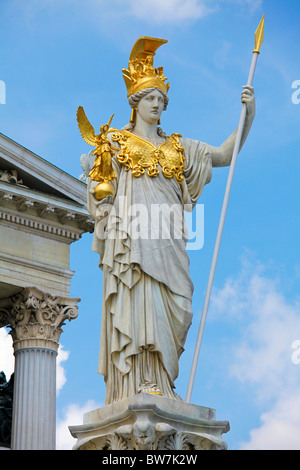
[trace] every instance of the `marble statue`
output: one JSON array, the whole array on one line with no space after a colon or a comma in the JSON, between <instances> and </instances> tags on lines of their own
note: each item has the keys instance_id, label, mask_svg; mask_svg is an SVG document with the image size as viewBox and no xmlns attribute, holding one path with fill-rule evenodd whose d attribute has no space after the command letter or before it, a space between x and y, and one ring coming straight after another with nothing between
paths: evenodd
<instances>
[{"instance_id":1,"label":"marble statue","mask_svg":"<svg viewBox=\"0 0 300 470\"><path fill-rule=\"evenodd\" d=\"M98 372L103 375L106 383L106 405L143 392L180 400L175 391L175 380L179 374L178 366L192 318L192 305L193 285L189 272L189 258L186 250L187 236L184 221L184 211L193 209L205 186L212 179L212 168L230 165L236 135L236 131L219 147L184 137L179 134L166 135L160 126L161 114L167 109L169 85L161 67L154 68L153 61L156 50L167 41L155 38L141 37L136 41L130 56L128 69L122 69L127 91L128 101L132 109L130 123L120 130L111 127L111 119L107 125L101 127L97 137L82 108L78 110L77 118L82 137L96 149L81 159L87 180L88 210L95 220L95 228L92 249L100 254L100 266L103 271L103 297L99 365ZM247 111L241 146L245 143L255 115L255 98L252 86L245 85L241 95L241 101L246 104ZM172 208L174 219L169 216Z\"/></svg>"}]
</instances>

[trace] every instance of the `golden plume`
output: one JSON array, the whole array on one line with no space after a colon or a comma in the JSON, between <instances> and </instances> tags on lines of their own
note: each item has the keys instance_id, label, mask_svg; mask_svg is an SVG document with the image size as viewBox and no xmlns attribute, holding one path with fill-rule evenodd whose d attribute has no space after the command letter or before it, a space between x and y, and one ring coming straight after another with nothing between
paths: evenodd
<instances>
[{"instance_id":1,"label":"golden plume","mask_svg":"<svg viewBox=\"0 0 300 470\"><path fill-rule=\"evenodd\" d=\"M135 42L131 52L128 65L128 69L122 69L124 79L127 90L127 97L143 89L153 87L160 89L167 93L169 89L169 83L165 83L167 79L163 73L163 67L154 68L153 59L156 51L161 45L166 43L168 40L143 36Z\"/></svg>"}]
</instances>

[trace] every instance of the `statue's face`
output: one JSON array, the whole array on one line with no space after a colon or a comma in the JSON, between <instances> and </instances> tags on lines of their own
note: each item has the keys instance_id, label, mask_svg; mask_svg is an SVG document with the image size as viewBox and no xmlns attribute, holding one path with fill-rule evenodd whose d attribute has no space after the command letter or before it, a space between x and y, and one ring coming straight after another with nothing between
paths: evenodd
<instances>
[{"instance_id":1,"label":"statue's face","mask_svg":"<svg viewBox=\"0 0 300 470\"><path fill-rule=\"evenodd\" d=\"M161 92L157 88L142 98L139 102L136 110L138 115L147 123L152 124L158 121L164 108L164 98Z\"/></svg>"}]
</instances>

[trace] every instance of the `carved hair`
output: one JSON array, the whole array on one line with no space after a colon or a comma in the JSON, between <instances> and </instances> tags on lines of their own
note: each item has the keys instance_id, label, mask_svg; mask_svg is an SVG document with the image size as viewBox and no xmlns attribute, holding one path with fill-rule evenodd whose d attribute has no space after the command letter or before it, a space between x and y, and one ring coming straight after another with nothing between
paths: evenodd
<instances>
[{"instance_id":1,"label":"carved hair","mask_svg":"<svg viewBox=\"0 0 300 470\"><path fill-rule=\"evenodd\" d=\"M164 111L165 109L166 111L169 100L169 98L165 92L161 90L154 87L150 87L152 88L147 88L140 91L128 97L128 101L131 108L137 108L139 101L145 96L155 90L157 90L163 95L164 101Z\"/></svg>"},{"instance_id":2,"label":"carved hair","mask_svg":"<svg viewBox=\"0 0 300 470\"><path fill-rule=\"evenodd\" d=\"M131 108L137 108L139 101L145 96L158 88L152 87L151 88L147 88L140 91L128 97L128 102ZM165 109L166 111L169 100L169 98L166 93L159 89L160 93L163 95L164 101L164 111ZM135 123L130 123L123 127L123 129L128 131L130 132L134 129ZM166 137L166 135L160 127L157 128L158 135L162 137Z\"/></svg>"}]
</instances>

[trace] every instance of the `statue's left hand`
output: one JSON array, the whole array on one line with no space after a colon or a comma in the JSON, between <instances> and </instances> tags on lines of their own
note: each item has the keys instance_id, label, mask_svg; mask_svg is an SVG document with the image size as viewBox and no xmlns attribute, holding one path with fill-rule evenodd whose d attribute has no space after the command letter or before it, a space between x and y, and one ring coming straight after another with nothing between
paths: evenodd
<instances>
[{"instance_id":1,"label":"statue's left hand","mask_svg":"<svg viewBox=\"0 0 300 470\"><path fill-rule=\"evenodd\" d=\"M243 90L241 95L241 99L242 103L245 103L247 108L247 114L253 118L254 118L255 114L255 99L254 88L249 85L245 85L247 86L243 86Z\"/></svg>"}]
</instances>

